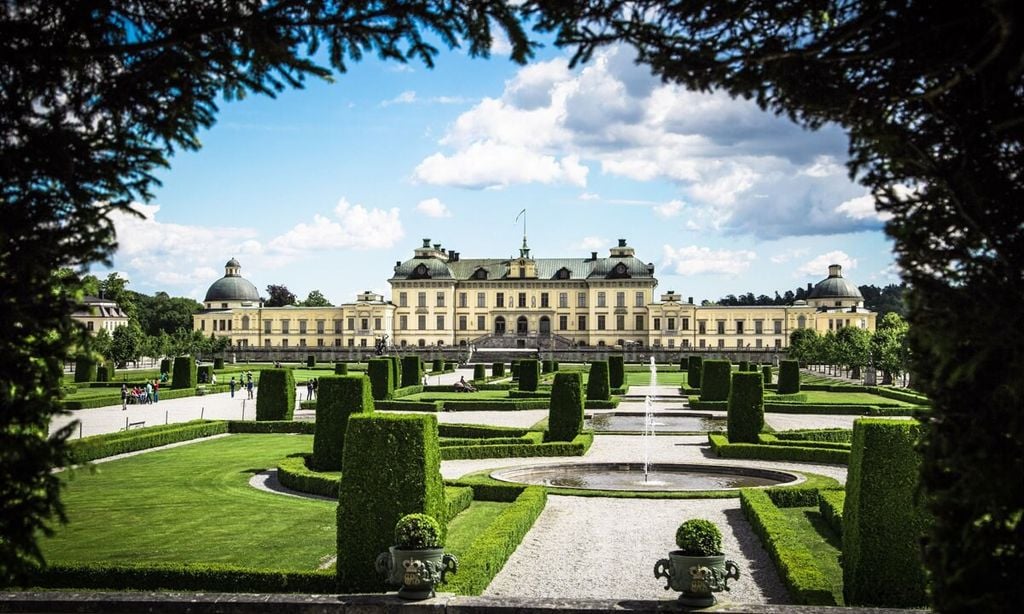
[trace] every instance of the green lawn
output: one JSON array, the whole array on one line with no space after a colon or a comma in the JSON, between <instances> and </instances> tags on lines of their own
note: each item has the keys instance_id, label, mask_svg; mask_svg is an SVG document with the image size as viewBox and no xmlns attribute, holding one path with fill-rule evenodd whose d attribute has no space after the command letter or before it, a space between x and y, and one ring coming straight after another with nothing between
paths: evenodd
<instances>
[{"instance_id":1,"label":"green lawn","mask_svg":"<svg viewBox=\"0 0 1024 614\"><path fill-rule=\"evenodd\" d=\"M658 385L673 386L679 386L686 382L686 373L674 369L670 371L665 371L661 370L664 366L660 365L656 375ZM645 386L649 386L651 378L649 372L626 372L627 381L628 385Z\"/></svg>"},{"instance_id":2,"label":"green lawn","mask_svg":"<svg viewBox=\"0 0 1024 614\"><path fill-rule=\"evenodd\" d=\"M841 546L841 539L828 525L822 517L817 507L794 507L792 508L779 508L794 530L804 537L801 541L810 551L818 568L832 581L832 592L840 605L844 604L843 597L843 574L840 562Z\"/></svg>"},{"instance_id":3,"label":"green lawn","mask_svg":"<svg viewBox=\"0 0 1024 614\"><path fill-rule=\"evenodd\" d=\"M448 530L448 535L445 546L447 552L459 557L473 542L510 504L501 502L475 501L470 507L462 512L449 523Z\"/></svg>"},{"instance_id":4,"label":"green lawn","mask_svg":"<svg viewBox=\"0 0 1024 614\"><path fill-rule=\"evenodd\" d=\"M860 392L838 392L816 391L801 391L801 394L806 395L806 403L815 404L825 403L840 404L863 404L867 405L892 404L909 407L914 405L913 404L868 393Z\"/></svg>"}]
</instances>

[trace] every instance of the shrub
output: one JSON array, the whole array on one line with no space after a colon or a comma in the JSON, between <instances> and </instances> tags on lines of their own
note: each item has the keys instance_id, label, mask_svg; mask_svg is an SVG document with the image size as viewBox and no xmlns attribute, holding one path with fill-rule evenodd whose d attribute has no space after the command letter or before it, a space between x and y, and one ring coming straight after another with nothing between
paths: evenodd
<instances>
[{"instance_id":1,"label":"shrub","mask_svg":"<svg viewBox=\"0 0 1024 614\"><path fill-rule=\"evenodd\" d=\"M307 355L306 360L306 364L307 368L314 368L316 365L316 357L313 355Z\"/></svg>"},{"instance_id":2,"label":"shrub","mask_svg":"<svg viewBox=\"0 0 1024 614\"><path fill-rule=\"evenodd\" d=\"M709 433L708 438L714 452L722 458L773 460L782 460L828 464L847 464L851 453L847 450L810 447L739 443L730 443L725 435Z\"/></svg>"},{"instance_id":3,"label":"shrub","mask_svg":"<svg viewBox=\"0 0 1024 614\"><path fill-rule=\"evenodd\" d=\"M738 372L746 372L750 370L750 362L745 360L741 360L738 364Z\"/></svg>"},{"instance_id":4,"label":"shrub","mask_svg":"<svg viewBox=\"0 0 1024 614\"><path fill-rule=\"evenodd\" d=\"M167 373L169 377L172 372L172 360L165 358L160 360L160 366L159 370L161 374Z\"/></svg>"},{"instance_id":5,"label":"shrub","mask_svg":"<svg viewBox=\"0 0 1024 614\"><path fill-rule=\"evenodd\" d=\"M842 536L843 509L845 498L845 491L841 490L823 490L818 492L818 503L819 511L823 519L834 530L837 535Z\"/></svg>"},{"instance_id":6,"label":"shrub","mask_svg":"<svg viewBox=\"0 0 1024 614\"><path fill-rule=\"evenodd\" d=\"M538 386L540 375L540 365L538 360L534 359L524 359L519 362L518 370L519 378L519 389L525 391L536 391Z\"/></svg>"},{"instance_id":7,"label":"shrub","mask_svg":"<svg viewBox=\"0 0 1024 614\"><path fill-rule=\"evenodd\" d=\"M213 367L210 365L202 365L197 367L197 382L203 384L212 383Z\"/></svg>"},{"instance_id":8,"label":"shrub","mask_svg":"<svg viewBox=\"0 0 1024 614\"><path fill-rule=\"evenodd\" d=\"M714 556L723 554L722 547L722 536L716 525L706 519L691 519L682 523L677 529L675 537L676 545L684 556Z\"/></svg>"},{"instance_id":9,"label":"shrub","mask_svg":"<svg viewBox=\"0 0 1024 614\"><path fill-rule=\"evenodd\" d=\"M227 423L220 421L194 421L190 422L156 426L133 430L86 437L68 442L71 463L79 464L105 457L137 451L183 441L225 433L229 430Z\"/></svg>"},{"instance_id":10,"label":"shrub","mask_svg":"<svg viewBox=\"0 0 1024 614\"><path fill-rule=\"evenodd\" d=\"M443 540L441 527L437 520L430 515L418 513L404 515L396 524L394 530L394 545L403 549L430 549L443 547Z\"/></svg>"},{"instance_id":11,"label":"shrub","mask_svg":"<svg viewBox=\"0 0 1024 614\"><path fill-rule=\"evenodd\" d=\"M551 373L553 370L553 362L550 360L544 360L541 362L542 370L541 368L543 374Z\"/></svg>"},{"instance_id":12,"label":"shrub","mask_svg":"<svg viewBox=\"0 0 1024 614\"><path fill-rule=\"evenodd\" d=\"M491 373L493 377L503 377L505 374L505 366L503 362L496 362L491 365Z\"/></svg>"},{"instance_id":13,"label":"shrub","mask_svg":"<svg viewBox=\"0 0 1024 614\"><path fill-rule=\"evenodd\" d=\"M311 463L311 454L296 454L288 457L278 462L277 471L277 477L281 485L292 490L326 497L337 498L340 478L333 474L319 473L309 467Z\"/></svg>"},{"instance_id":14,"label":"shrub","mask_svg":"<svg viewBox=\"0 0 1024 614\"><path fill-rule=\"evenodd\" d=\"M770 365L766 365L761 368L763 383L766 386L772 384L772 368Z\"/></svg>"},{"instance_id":15,"label":"shrub","mask_svg":"<svg viewBox=\"0 0 1024 614\"><path fill-rule=\"evenodd\" d=\"M485 365L481 364L475 364L474 367L474 371L473 380L482 380L486 379L486 369Z\"/></svg>"},{"instance_id":16,"label":"shrub","mask_svg":"<svg viewBox=\"0 0 1024 614\"><path fill-rule=\"evenodd\" d=\"M345 592L382 592L385 588L384 581L374 572L374 562L378 554L387 550L393 543L393 530L398 520L408 513L423 513L442 519L446 509L443 484L441 479L437 421L433 415L356 414L350 417L345 446L337 516L338 556L337 565L338 587Z\"/></svg>"},{"instance_id":17,"label":"shrub","mask_svg":"<svg viewBox=\"0 0 1024 614\"><path fill-rule=\"evenodd\" d=\"M432 362L432 367L431 371L435 373L443 372L444 368L444 361L441 359L434 359Z\"/></svg>"},{"instance_id":18,"label":"shrub","mask_svg":"<svg viewBox=\"0 0 1024 614\"><path fill-rule=\"evenodd\" d=\"M520 361L514 359L511 363L511 379L516 382L519 378Z\"/></svg>"},{"instance_id":19,"label":"shrub","mask_svg":"<svg viewBox=\"0 0 1024 614\"><path fill-rule=\"evenodd\" d=\"M583 456L593 443L593 433L582 433L569 442L559 441L546 441L542 442L526 441L517 443L450 446L441 448L441 455L443 460L451 460L493 458L552 457L575 456Z\"/></svg>"},{"instance_id":20,"label":"shrub","mask_svg":"<svg viewBox=\"0 0 1024 614\"><path fill-rule=\"evenodd\" d=\"M290 369L264 369L260 374L256 408L256 421L272 420L292 420L294 412L296 388L293 374Z\"/></svg>"},{"instance_id":21,"label":"shrub","mask_svg":"<svg viewBox=\"0 0 1024 614\"><path fill-rule=\"evenodd\" d=\"M113 361L104 361L102 364L98 365L97 376L96 381L101 382L109 382L114 380L115 366Z\"/></svg>"},{"instance_id":22,"label":"shrub","mask_svg":"<svg viewBox=\"0 0 1024 614\"><path fill-rule=\"evenodd\" d=\"M702 363L701 384L701 391L700 400L705 401L728 401L732 374L730 361L726 360L707 360Z\"/></svg>"},{"instance_id":23,"label":"shrub","mask_svg":"<svg viewBox=\"0 0 1024 614\"><path fill-rule=\"evenodd\" d=\"M888 607L912 607L926 604L926 579L918 545L927 524L922 502L916 500L921 459L914 447L920 432L920 425L915 421L875 419L859 419L855 423L843 514L843 558L844 594L848 604Z\"/></svg>"},{"instance_id":24,"label":"shrub","mask_svg":"<svg viewBox=\"0 0 1024 614\"><path fill-rule=\"evenodd\" d=\"M562 372L555 375L551 396L548 427L548 439L552 441L570 441L582 431L584 419L584 402L582 390L582 374L578 372Z\"/></svg>"},{"instance_id":25,"label":"shrub","mask_svg":"<svg viewBox=\"0 0 1024 614\"><path fill-rule=\"evenodd\" d=\"M625 383L625 374L624 359L622 355L612 355L608 357L608 365L610 388L615 389L622 388Z\"/></svg>"},{"instance_id":26,"label":"shrub","mask_svg":"<svg viewBox=\"0 0 1024 614\"><path fill-rule=\"evenodd\" d=\"M552 371L554 372L558 372L559 370L559 362L553 360L552 363Z\"/></svg>"},{"instance_id":27,"label":"shrub","mask_svg":"<svg viewBox=\"0 0 1024 614\"><path fill-rule=\"evenodd\" d=\"M322 471L336 471L341 469L342 456L349 415L374 412L374 405L368 380L364 375L352 376L321 377L319 381L316 417L315 421L316 427L313 444L313 468Z\"/></svg>"},{"instance_id":28,"label":"shrub","mask_svg":"<svg viewBox=\"0 0 1024 614\"><path fill-rule=\"evenodd\" d=\"M731 443L757 443L759 433L764 429L763 380L761 374L748 372L740 372L733 375L728 404L728 437Z\"/></svg>"},{"instance_id":29,"label":"shrub","mask_svg":"<svg viewBox=\"0 0 1024 614\"><path fill-rule=\"evenodd\" d=\"M348 375L348 364L344 362L336 362L334 366L334 371L335 375Z\"/></svg>"},{"instance_id":30,"label":"shrub","mask_svg":"<svg viewBox=\"0 0 1024 614\"><path fill-rule=\"evenodd\" d=\"M776 391L780 394L794 394L800 392L800 385L799 362L795 360L782 360L779 365L778 386Z\"/></svg>"},{"instance_id":31,"label":"shrub","mask_svg":"<svg viewBox=\"0 0 1024 614\"><path fill-rule=\"evenodd\" d=\"M190 388L194 388L197 383L197 367L195 361L192 356L180 356L174 358L173 368L172 383L171 388L177 389Z\"/></svg>"},{"instance_id":32,"label":"shrub","mask_svg":"<svg viewBox=\"0 0 1024 614\"><path fill-rule=\"evenodd\" d=\"M390 360L383 358L376 358L368 361L367 366L367 374L370 379L373 400L389 400L392 396L394 386L392 378L393 365Z\"/></svg>"},{"instance_id":33,"label":"shrub","mask_svg":"<svg viewBox=\"0 0 1024 614\"><path fill-rule=\"evenodd\" d=\"M608 363L605 361L596 361L591 364L588 379L586 394L587 400L610 400L610 384Z\"/></svg>"},{"instance_id":34,"label":"shrub","mask_svg":"<svg viewBox=\"0 0 1024 614\"><path fill-rule=\"evenodd\" d=\"M688 385L693 388L701 388L702 380L703 362L703 358L699 356L691 356L688 358L687 377Z\"/></svg>"},{"instance_id":35,"label":"shrub","mask_svg":"<svg viewBox=\"0 0 1024 614\"><path fill-rule=\"evenodd\" d=\"M214 358L214 370L224 370L225 366L224 358L220 357Z\"/></svg>"},{"instance_id":36,"label":"shrub","mask_svg":"<svg viewBox=\"0 0 1024 614\"><path fill-rule=\"evenodd\" d=\"M95 360L91 355L86 354L82 354L76 357L74 379L74 383L82 383L97 381L97 364Z\"/></svg>"},{"instance_id":37,"label":"shrub","mask_svg":"<svg viewBox=\"0 0 1024 614\"><path fill-rule=\"evenodd\" d=\"M402 357L401 362L401 387L416 386L422 385L423 374L421 361L418 356L412 355Z\"/></svg>"},{"instance_id":38,"label":"shrub","mask_svg":"<svg viewBox=\"0 0 1024 614\"><path fill-rule=\"evenodd\" d=\"M392 364L391 380L393 389L401 387L401 384L403 376L402 363L400 358L395 355L385 356ZM411 385L422 385L422 381L417 381Z\"/></svg>"},{"instance_id":39,"label":"shrub","mask_svg":"<svg viewBox=\"0 0 1024 614\"><path fill-rule=\"evenodd\" d=\"M298 422L291 420L276 420L253 422L255 421L238 421L228 421L228 432L235 434L245 433L254 434L284 433L295 434L304 434L313 435L315 432L315 422Z\"/></svg>"}]
</instances>

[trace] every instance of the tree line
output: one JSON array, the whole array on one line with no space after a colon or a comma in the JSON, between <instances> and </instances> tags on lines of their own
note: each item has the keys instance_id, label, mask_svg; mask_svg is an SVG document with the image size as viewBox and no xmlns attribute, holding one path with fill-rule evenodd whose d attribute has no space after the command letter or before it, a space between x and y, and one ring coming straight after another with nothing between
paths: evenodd
<instances>
[{"instance_id":1,"label":"tree line","mask_svg":"<svg viewBox=\"0 0 1024 614\"><path fill-rule=\"evenodd\" d=\"M911 355L908 343L909 327L905 319L895 312L890 312L880 319L874 333L865 329L853 327L845 327L819 335L814 329L797 329L790 334L789 357L802 363L824 365L832 372L841 370L858 379L862 368L873 366L882 372L882 384L892 384L894 379L906 375L909 371Z\"/></svg>"},{"instance_id":2,"label":"tree line","mask_svg":"<svg viewBox=\"0 0 1024 614\"><path fill-rule=\"evenodd\" d=\"M880 319L890 313L897 313L902 319L906 317L906 306L904 298L908 287L904 282L880 287L870 284L857 286L865 300L864 307L877 313ZM737 295L729 294L713 302L703 301L703 305L742 306L775 306L792 305L794 301L809 299L810 291L805 288L798 288L781 294L775 290L773 298L763 294L755 296L753 292Z\"/></svg>"}]
</instances>

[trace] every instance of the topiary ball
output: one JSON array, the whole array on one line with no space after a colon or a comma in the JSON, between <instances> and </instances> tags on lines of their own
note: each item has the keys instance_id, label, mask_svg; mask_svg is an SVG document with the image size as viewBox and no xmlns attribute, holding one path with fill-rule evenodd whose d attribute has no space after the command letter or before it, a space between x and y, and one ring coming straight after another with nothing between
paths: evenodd
<instances>
[{"instance_id":1,"label":"topiary ball","mask_svg":"<svg viewBox=\"0 0 1024 614\"><path fill-rule=\"evenodd\" d=\"M397 547L404 549L425 549L442 547L441 529L439 523L431 516L419 513L404 515L395 525L395 542Z\"/></svg>"},{"instance_id":2,"label":"topiary ball","mask_svg":"<svg viewBox=\"0 0 1024 614\"><path fill-rule=\"evenodd\" d=\"M678 528L676 534L676 543L684 556L713 556L722 554L722 536L716 525L706 519L691 519L681 524Z\"/></svg>"}]
</instances>

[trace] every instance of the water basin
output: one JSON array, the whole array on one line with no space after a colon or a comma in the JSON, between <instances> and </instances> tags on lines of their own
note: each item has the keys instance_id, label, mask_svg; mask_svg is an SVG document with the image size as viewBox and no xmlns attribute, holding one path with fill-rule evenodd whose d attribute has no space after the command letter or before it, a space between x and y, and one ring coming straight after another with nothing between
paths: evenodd
<instances>
[{"instance_id":1,"label":"water basin","mask_svg":"<svg viewBox=\"0 0 1024 614\"><path fill-rule=\"evenodd\" d=\"M655 412L653 416L655 433L663 433L721 432L727 430L727 419L723 417L716 417L708 413L664 412ZM645 428L645 414L637 412L608 412L588 415L585 424L585 428L591 428L596 432L643 432Z\"/></svg>"},{"instance_id":2,"label":"water basin","mask_svg":"<svg viewBox=\"0 0 1024 614\"><path fill-rule=\"evenodd\" d=\"M801 476L781 471L735 466L692 464L652 463L645 477L643 463L565 463L561 464L539 465L502 469L492 472L490 477L503 481L553 487L611 491L683 491L732 490L740 488L776 486L794 484L803 480Z\"/></svg>"}]
</instances>

